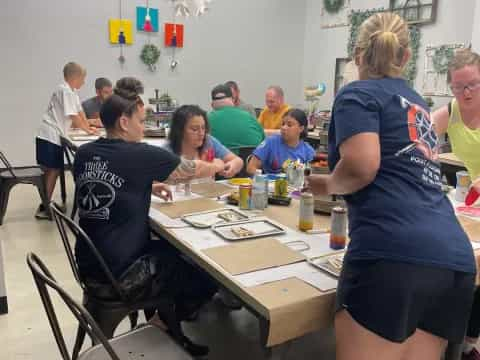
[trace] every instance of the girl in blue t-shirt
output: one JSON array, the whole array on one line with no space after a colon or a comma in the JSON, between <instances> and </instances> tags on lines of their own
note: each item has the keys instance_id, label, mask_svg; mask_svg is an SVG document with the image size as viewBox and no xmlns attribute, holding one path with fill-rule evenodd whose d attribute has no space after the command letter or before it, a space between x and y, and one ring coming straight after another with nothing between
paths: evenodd
<instances>
[{"instance_id":1,"label":"girl in blue t-shirt","mask_svg":"<svg viewBox=\"0 0 480 360\"><path fill-rule=\"evenodd\" d=\"M247 173L254 174L257 169L262 169L266 173L278 173L285 169L289 161L299 161L304 164L309 162L314 158L315 152L311 146L303 140L307 135L307 118L304 111L297 109L290 109L284 116L282 120L281 134L271 136L266 139L255 149L247 167Z\"/></svg>"},{"instance_id":2,"label":"girl in blue t-shirt","mask_svg":"<svg viewBox=\"0 0 480 360\"><path fill-rule=\"evenodd\" d=\"M243 160L229 150L215 138L209 134L209 124L207 118L206 112L196 105L183 105L174 112L170 126L169 141L167 148L176 154L191 160L200 160L217 163L224 163L224 171L218 174L228 178L238 173L243 168Z\"/></svg>"},{"instance_id":3,"label":"girl in blue t-shirt","mask_svg":"<svg viewBox=\"0 0 480 360\"><path fill-rule=\"evenodd\" d=\"M462 342L472 302L476 268L471 244L456 218L450 202L442 192L440 170L436 158L437 140L425 102L401 77L410 55L408 26L398 15L391 13L376 13L363 23L358 34L355 52L355 60L359 70L360 81L352 82L341 89L335 98L329 132L329 165L332 171L331 175L314 175L307 178L308 185L315 195L344 195L348 208L350 241L338 285L335 321L337 360L364 359L440 359L448 341L456 345Z\"/></svg>"}]
</instances>

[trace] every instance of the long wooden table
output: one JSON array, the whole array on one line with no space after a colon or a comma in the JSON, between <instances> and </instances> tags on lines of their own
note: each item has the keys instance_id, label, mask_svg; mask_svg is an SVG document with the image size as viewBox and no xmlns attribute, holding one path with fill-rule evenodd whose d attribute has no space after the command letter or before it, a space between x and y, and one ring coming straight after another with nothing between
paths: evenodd
<instances>
[{"instance_id":1,"label":"long wooden table","mask_svg":"<svg viewBox=\"0 0 480 360\"><path fill-rule=\"evenodd\" d=\"M464 167L464 163L453 153L441 153L443 154L439 154L438 157L440 163L445 164L451 165L459 167Z\"/></svg>"},{"instance_id":2,"label":"long wooden table","mask_svg":"<svg viewBox=\"0 0 480 360\"><path fill-rule=\"evenodd\" d=\"M233 277L217 264L200 251L194 249L186 243L177 238L171 229L165 228L152 217L150 222L154 231L165 238L178 249L193 260L197 264L230 291L236 295L245 305L250 310L258 317L261 337L260 342L264 347L271 347L320 329L330 327L333 323L335 291L322 292L298 279L291 278L253 287L244 287L235 281ZM298 208L298 202L294 200L289 207L275 206L270 206L261 214L287 227L294 228L297 220ZM329 226L329 217L317 215L315 219L315 226L319 228Z\"/></svg>"},{"instance_id":3,"label":"long wooden table","mask_svg":"<svg viewBox=\"0 0 480 360\"><path fill-rule=\"evenodd\" d=\"M260 342L263 347L270 348L315 331L333 326L335 290L323 292L296 278L290 278L253 287L244 287L221 267L200 251L194 249L187 243L177 238L171 229L165 228L151 217L151 225L153 229L191 259L221 284L237 296L245 305L259 320L259 324L261 337ZM298 202L294 200L289 207L269 206L262 214L281 224L291 228L296 228L298 209ZM466 227L472 240L480 240L480 222L465 218L460 218L462 224ZM330 222L329 216L315 215L315 227L320 228L328 227ZM480 251L476 251L477 267L480 260Z\"/></svg>"}]
</instances>

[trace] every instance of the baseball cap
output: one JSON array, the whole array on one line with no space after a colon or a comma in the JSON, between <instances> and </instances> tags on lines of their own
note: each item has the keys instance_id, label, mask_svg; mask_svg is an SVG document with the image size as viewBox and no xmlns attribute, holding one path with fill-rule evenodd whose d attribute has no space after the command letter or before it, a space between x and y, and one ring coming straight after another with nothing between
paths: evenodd
<instances>
[{"instance_id":1,"label":"baseball cap","mask_svg":"<svg viewBox=\"0 0 480 360\"><path fill-rule=\"evenodd\" d=\"M220 85L215 86L211 92L212 101L213 100L221 100L226 98L233 97L232 92L230 87L224 84L220 84Z\"/></svg>"}]
</instances>

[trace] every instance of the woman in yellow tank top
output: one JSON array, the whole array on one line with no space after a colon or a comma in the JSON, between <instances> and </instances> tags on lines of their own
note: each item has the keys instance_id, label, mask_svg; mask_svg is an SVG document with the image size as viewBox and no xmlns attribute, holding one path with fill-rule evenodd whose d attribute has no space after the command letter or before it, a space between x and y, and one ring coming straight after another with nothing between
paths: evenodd
<instances>
[{"instance_id":1,"label":"woman in yellow tank top","mask_svg":"<svg viewBox=\"0 0 480 360\"><path fill-rule=\"evenodd\" d=\"M434 112L433 117L437 135L448 133L453 153L464 162L476 190L480 192L480 55L468 49L464 49L457 52L449 67L447 80L455 97L449 104ZM477 343L480 333L480 291L477 287L475 295L463 349L462 360L480 360L480 352L473 346Z\"/></svg>"},{"instance_id":2,"label":"woman in yellow tank top","mask_svg":"<svg viewBox=\"0 0 480 360\"><path fill-rule=\"evenodd\" d=\"M453 153L463 161L477 190L480 190L480 55L468 49L464 49L457 52L454 58L450 64L447 78L451 89L455 97L449 105L445 106L434 112L433 116L437 135L448 133Z\"/></svg>"}]
</instances>

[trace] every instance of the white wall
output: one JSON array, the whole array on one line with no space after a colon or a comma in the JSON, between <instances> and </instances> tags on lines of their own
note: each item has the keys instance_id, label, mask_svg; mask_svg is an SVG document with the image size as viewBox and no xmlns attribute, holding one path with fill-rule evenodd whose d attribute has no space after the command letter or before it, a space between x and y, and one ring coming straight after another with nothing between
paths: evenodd
<instances>
[{"instance_id":1,"label":"white wall","mask_svg":"<svg viewBox=\"0 0 480 360\"><path fill-rule=\"evenodd\" d=\"M480 52L480 1L476 1L476 5L475 6L473 23L472 40L472 47L476 52Z\"/></svg>"},{"instance_id":2,"label":"white wall","mask_svg":"<svg viewBox=\"0 0 480 360\"><path fill-rule=\"evenodd\" d=\"M126 62L122 69L118 62L119 49L108 43L107 23L109 18L118 16L118 0L51 0L47 1L27 0L20 2L12 0L3 0L0 15L0 41L2 45L0 73L0 107L2 111L2 122L0 128L0 147L15 164L34 163L34 134L53 88L62 80L61 70L66 61L75 60L87 68L87 83L80 93L82 99L93 95L93 82L96 77L105 76L113 80L127 75L138 76L145 84L147 97L153 96L153 88L167 90L182 103L197 103L209 109L209 94L214 85L227 80L238 80L244 99L259 107L263 105L265 88L273 83L285 88L288 103L295 104L302 103L303 40L305 27L305 0L214 0L211 5L211 12L202 17L184 20L185 28L184 48L177 50L178 68L174 73L169 70L171 49L161 48L162 53L157 72L152 73L141 63L139 56L141 48L146 41L146 35L134 31L134 45L125 49ZM150 0L150 6L160 8L160 23L171 22L173 13L168 0ZM124 17L135 19L135 6L145 6L145 1L135 1L123 0ZM161 33L153 38L156 43L162 44L163 37Z\"/></svg>"},{"instance_id":3,"label":"white wall","mask_svg":"<svg viewBox=\"0 0 480 360\"><path fill-rule=\"evenodd\" d=\"M347 45L349 34L349 27L326 29L321 28L321 17L322 1L314 0L307 0L306 9L307 15L305 37L305 57L303 73L303 83L307 84L319 82L325 82L327 86L326 94L321 98L321 107L328 108L332 105L333 98L335 59L347 57ZM437 19L433 24L421 26L421 41L419 53L417 76L415 86L417 90L421 91L423 79L425 51L426 45L438 45L452 43L470 43L472 39L474 13L476 0L438 0ZM352 9L388 8L390 0L351 0ZM443 97L434 97L435 107L445 104L450 99ZM480 32L480 5L478 5L476 21L477 32ZM480 46L480 33L478 36Z\"/></svg>"},{"instance_id":4,"label":"white wall","mask_svg":"<svg viewBox=\"0 0 480 360\"><path fill-rule=\"evenodd\" d=\"M3 111L0 129L0 150L4 151L14 164L34 163L34 134L53 88L62 80L61 70L66 61L75 60L87 67L88 73L87 83L81 93L81 98L93 95L93 80L100 75L116 80L125 75L138 76L146 85L146 97L153 96L153 89L167 90L182 103L197 103L209 109L209 91L215 84L229 80L238 80L244 100L262 107L265 88L273 83L283 86L289 103L295 105L303 103L303 86L324 81L327 85L327 92L321 99L322 108L330 108L333 98L335 58L347 56L348 27L329 29L320 28L322 0L214 0L211 11L201 18L185 19L185 48L177 50L178 68L174 73L169 70L171 49L161 47L162 53L157 72L151 73L139 59L140 49L146 41L146 35L134 31L135 45L125 48L126 64L122 67L118 64L119 48L108 44L107 23L109 18L118 16L118 0L52 0L41 2L34 0L17 1L3 0L0 15L0 41L2 45L0 73L0 107ZM419 90L423 80L424 46L473 41L480 51L480 6L476 0L440 0L436 23L422 27L421 45L416 85ZM160 23L171 20L173 16L169 0L150 0L150 6L160 8ZM388 7L389 0L350 0L354 9ZM135 19L135 6L145 6L145 0L123 0L124 17ZM154 42L162 44L162 33L151 36ZM446 102L448 98L434 98L436 107Z\"/></svg>"}]
</instances>

